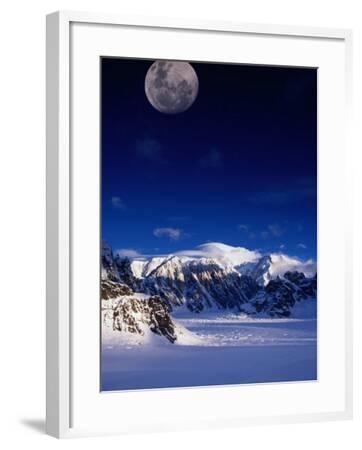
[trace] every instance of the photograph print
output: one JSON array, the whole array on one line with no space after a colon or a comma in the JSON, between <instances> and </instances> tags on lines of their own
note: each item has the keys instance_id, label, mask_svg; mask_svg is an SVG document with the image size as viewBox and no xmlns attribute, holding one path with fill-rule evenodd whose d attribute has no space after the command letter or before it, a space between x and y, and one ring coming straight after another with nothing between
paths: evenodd
<instances>
[{"instance_id":1,"label":"photograph print","mask_svg":"<svg viewBox=\"0 0 362 450\"><path fill-rule=\"evenodd\" d=\"M162 60L147 60L103 57L101 61L101 257L100 266L101 391L112 391L308 381L317 380L317 69L309 68Z\"/></svg>"}]
</instances>

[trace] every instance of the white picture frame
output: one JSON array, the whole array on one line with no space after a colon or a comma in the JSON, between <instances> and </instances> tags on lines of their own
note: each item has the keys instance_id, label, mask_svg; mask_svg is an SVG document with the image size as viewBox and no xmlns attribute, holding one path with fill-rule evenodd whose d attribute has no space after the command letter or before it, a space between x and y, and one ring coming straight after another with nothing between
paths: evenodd
<instances>
[{"instance_id":1,"label":"white picture frame","mask_svg":"<svg viewBox=\"0 0 362 450\"><path fill-rule=\"evenodd\" d=\"M286 26L195 21L147 17L133 17L73 12L57 12L47 16L47 245L47 419L47 433L56 437L69 437L116 433L141 432L253 424L347 419L352 417L352 270L351 266L352 242L351 203L348 197L352 159L352 150L350 144L349 119L352 87L351 72L352 34L350 30ZM85 391L92 388L85 382L84 392L79 393L79 372L74 355L82 344L78 337L80 324L73 313L76 258L77 222L73 220L79 162L72 152L77 131L73 121L78 114L71 105L83 99L74 100L77 83L73 70L74 55L81 47L72 47L72 39L78 39L82 46L86 40L90 58L95 43L88 32L76 31L97 25L97 42L110 40L107 32L125 28L132 33L141 49L144 35L153 31L182 33L186 37L191 33L197 33L203 39L209 36L221 36L231 42L239 36L255 39L276 39L280 42L286 41L292 54L294 45L307 45L308 49L320 46L311 65L316 65L323 52L327 71L334 65L340 77L337 81L336 104L343 106L336 116L328 116L324 98L320 98L319 120L324 128L330 127L331 139L338 142L340 151L330 158L330 167L325 169L327 156L323 153L327 137L323 132L319 144L322 153L318 163L323 182L319 189L319 205L323 238L318 250L323 252L332 238L323 227L331 218L332 208L327 207L328 188L333 186L334 175L327 174L337 169L340 163L345 164L345 170L337 174L342 191L337 200L345 209L345 218L335 218L338 223L333 231L339 231L341 238L336 250L341 258L342 279L336 290L342 297L341 329L337 332L341 342L334 355L340 368L336 380L325 380L330 376L324 372L315 389L324 390L319 404L312 408L304 404L294 410L286 406L278 411L273 402L278 395L286 397L285 393L278 394L275 387L250 386L240 391L238 387L197 388L146 392L131 392L122 398L123 402L135 402L139 408L151 401L162 404L169 401L180 402L180 415L171 418L159 408L150 422L145 415L137 422L132 412L124 416L121 424L111 423L104 416L105 394ZM230 399L239 397L252 401L259 389L264 389L269 408L260 407L250 414L245 411L238 416L236 412L228 415L224 410ZM194 402L193 398L208 407L218 401L220 406L217 417L183 417L185 402ZM122 55L114 46L112 56L142 57L150 53L126 49ZM315 394L299 384L288 388L297 398ZM110 412L120 400L118 394L106 394ZM326 324L320 335L322 350L329 347L324 343L331 332ZM90 161L91 170L85 183L89 183L99 167L94 151L94 164ZM224 56L224 62L251 62L233 56L232 51ZM211 48L205 60L220 61L220 56ZM96 367L90 360L81 364L92 374ZM87 408L95 411L93 417L85 417L84 422L79 419ZM97 129L96 114L93 118L85 117L92 129ZM99 322L94 323L94 315L90 317L94 340ZM274 59L283 65L283 49ZM257 52L257 44L250 42L249 53ZM318 264L328 266L328 254ZM333 394L331 387L338 384L339 394ZM94 403L97 395L102 397L102 405ZM170 50L165 48L165 55L172 58ZM84 220L94 209L84 212ZM98 264L96 248L92 255ZM180 47L181 54L191 51ZM98 135L90 133L89 140Z\"/></svg>"}]
</instances>

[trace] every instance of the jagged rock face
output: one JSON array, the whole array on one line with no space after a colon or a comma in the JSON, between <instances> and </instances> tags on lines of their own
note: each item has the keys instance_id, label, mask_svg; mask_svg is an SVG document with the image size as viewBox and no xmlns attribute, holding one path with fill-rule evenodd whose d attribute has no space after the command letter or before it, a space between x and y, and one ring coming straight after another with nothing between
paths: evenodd
<instances>
[{"instance_id":1,"label":"jagged rock face","mask_svg":"<svg viewBox=\"0 0 362 450\"><path fill-rule=\"evenodd\" d=\"M133 297L125 297L119 300L118 304L113 309L113 329L122 332L134 333L144 335L146 326L154 333L164 337L174 344L177 339L174 323L173 323L166 304L159 296L153 296L147 299L140 299Z\"/></svg>"},{"instance_id":2,"label":"jagged rock face","mask_svg":"<svg viewBox=\"0 0 362 450\"><path fill-rule=\"evenodd\" d=\"M256 313L266 313L271 316L284 317L288 317L291 315L292 309L297 303L303 300L315 299L317 295L317 277L310 278L306 278L305 275L299 272L288 272L284 274L284 278L277 277L277 278L269 282L264 289L261 289L250 303L250 305L254 308Z\"/></svg>"},{"instance_id":3,"label":"jagged rock face","mask_svg":"<svg viewBox=\"0 0 362 450\"><path fill-rule=\"evenodd\" d=\"M126 284L117 282L114 282L110 280L102 280L101 283L101 298L104 300L108 300L120 297L121 296L128 295L132 295L133 293L132 289L129 288Z\"/></svg>"},{"instance_id":4,"label":"jagged rock face","mask_svg":"<svg viewBox=\"0 0 362 450\"><path fill-rule=\"evenodd\" d=\"M169 341L173 343L177 340L175 326L170 315L168 306L166 301L158 296L149 296L151 297L133 292L137 287L137 283L132 273L129 260L126 258L114 258L111 248L104 243L102 253L102 269L101 292L102 312L103 322L104 326L111 326L114 331L124 332L134 334L144 335L147 329L158 335L165 337Z\"/></svg>"},{"instance_id":5,"label":"jagged rock face","mask_svg":"<svg viewBox=\"0 0 362 450\"><path fill-rule=\"evenodd\" d=\"M241 311L241 305L249 300L258 291L258 286L250 277L241 275L234 270L223 268L211 259L203 259L196 261L191 260L185 263L177 257L172 257L151 272L143 281L142 286L143 291L151 294L155 294L159 295L167 301L171 307L181 305L185 303L189 310L197 312L213 307L220 309L236 309Z\"/></svg>"},{"instance_id":6,"label":"jagged rock face","mask_svg":"<svg viewBox=\"0 0 362 450\"><path fill-rule=\"evenodd\" d=\"M177 338L174 325L171 319L168 308L164 301L158 296L148 298L148 305L150 312L150 328L154 333L165 336L171 343L175 342Z\"/></svg>"},{"instance_id":7,"label":"jagged rock face","mask_svg":"<svg viewBox=\"0 0 362 450\"><path fill-rule=\"evenodd\" d=\"M270 270L272 264L271 255L267 255L260 258L257 262L253 262L239 265L234 268L241 274L250 276L257 284L261 286L265 286L271 279Z\"/></svg>"},{"instance_id":8,"label":"jagged rock face","mask_svg":"<svg viewBox=\"0 0 362 450\"><path fill-rule=\"evenodd\" d=\"M271 258L269 255L262 257L259 261L255 266L251 272L250 275L259 285L263 286L267 284L271 279L270 273L270 269L272 262Z\"/></svg>"},{"instance_id":9,"label":"jagged rock face","mask_svg":"<svg viewBox=\"0 0 362 450\"><path fill-rule=\"evenodd\" d=\"M316 268L315 263L311 260L303 262L295 258L292 258L286 255L280 254L263 255L258 261L239 265L234 267L237 270L242 274L251 276L256 281L259 286L264 287L273 279L277 278L277 276L283 277L286 272L299 272L310 278L316 274Z\"/></svg>"},{"instance_id":10,"label":"jagged rock face","mask_svg":"<svg viewBox=\"0 0 362 450\"><path fill-rule=\"evenodd\" d=\"M288 272L284 274L284 278L299 288L298 293L299 297L305 299L309 297L316 298L317 294L317 274L312 278L307 278L303 273L297 272Z\"/></svg>"},{"instance_id":11,"label":"jagged rock face","mask_svg":"<svg viewBox=\"0 0 362 450\"><path fill-rule=\"evenodd\" d=\"M137 282L134 276L132 271L130 262L128 258L122 258L118 256L114 256L113 252L111 248L107 243L103 241L102 244L101 262L102 266L102 280L108 279L108 280L116 282L120 282L126 285L133 290L137 290Z\"/></svg>"},{"instance_id":12,"label":"jagged rock face","mask_svg":"<svg viewBox=\"0 0 362 450\"><path fill-rule=\"evenodd\" d=\"M130 260L127 258L122 258L117 256L114 260L114 263L120 280L132 289L136 290L137 288L137 282L133 274L131 267Z\"/></svg>"},{"instance_id":13,"label":"jagged rock face","mask_svg":"<svg viewBox=\"0 0 362 450\"><path fill-rule=\"evenodd\" d=\"M120 282L121 280L118 273L116 266L115 267L113 252L110 246L104 241L102 243L101 256L102 280L107 279Z\"/></svg>"}]
</instances>

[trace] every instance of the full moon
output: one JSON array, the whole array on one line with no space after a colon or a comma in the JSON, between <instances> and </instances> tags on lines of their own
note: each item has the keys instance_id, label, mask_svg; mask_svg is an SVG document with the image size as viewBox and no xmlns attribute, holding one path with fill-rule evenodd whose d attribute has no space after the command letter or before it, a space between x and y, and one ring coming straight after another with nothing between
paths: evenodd
<instances>
[{"instance_id":1,"label":"full moon","mask_svg":"<svg viewBox=\"0 0 362 450\"><path fill-rule=\"evenodd\" d=\"M194 102L198 93L198 78L196 73L192 66L187 62L169 61L163 61L159 60L154 62L148 70L145 80L145 91L147 98L153 107L162 113L171 114L176 114L187 110Z\"/></svg>"}]
</instances>

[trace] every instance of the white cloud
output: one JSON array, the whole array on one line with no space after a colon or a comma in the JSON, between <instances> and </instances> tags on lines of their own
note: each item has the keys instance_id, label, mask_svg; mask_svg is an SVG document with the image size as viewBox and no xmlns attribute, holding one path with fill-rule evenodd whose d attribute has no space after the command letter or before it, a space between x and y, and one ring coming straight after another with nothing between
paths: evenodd
<instances>
[{"instance_id":1,"label":"white cloud","mask_svg":"<svg viewBox=\"0 0 362 450\"><path fill-rule=\"evenodd\" d=\"M249 229L248 225L244 224L239 224L237 228L241 231L243 231L247 232Z\"/></svg>"},{"instance_id":2,"label":"white cloud","mask_svg":"<svg viewBox=\"0 0 362 450\"><path fill-rule=\"evenodd\" d=\"M178 240L182 237L183 233L183 231L182 230L177 228L166 227L164 228L157 228L153 230L153 235L160 238L163 237L167 237L172 240Z\"/></svg>"},{"instance_id":3,"label":"white cloud","mask_svg":"<svg viewBox=\"0 0 362 450\"><path fill-rule=\"evenodd\" d=\"M284 275L285 272L290 271L296 271L303 272L307 277L311 277L315 275L317 267L315 262L311 259L306 261L302 261L298 258L288 256L284 254L271 254L272 261L271 274L273 277L280 276Z\"/></svg>"},{"instance_id":4,"label":"white cloud","mask_svg":"<svg viewBox=\"0 0 362 450\"><path fill-rule=\"evenodd\" d=\"M117 250L116 250L115 254L122 257L128 257L132 258L134 257L138 257L143 256L135 250L133 249L119 249Z\"/></svg>"},{"instance_id":5,"label":"white cloud","mask_svg":"<svg viewBox=\"0 0 362 450\"><path fill-rule=\"evenodd\" d=\"M237 265L249 262L254 262L258 260L262 255L257 251L252 251L242 247L234 247L222 243L212 242L210 243L203 244L192 250L186 250L176 253L180 256L198 257L215 258L223 261L234 266Z\"/></svg>"},{"instance_id":6,"label":"white cloud","mask_svg":"<svg viewBox=\"0 0 362 450\"><path fill-rule=\"evenodd\" d=\"M271 225L268 225L268 229L271 235L275 237L280 237L284 232L280 226L281 225L275 224Z\"/></svg>"},{"instance_id":7,"label":"white cloud","mask_svg":"<svg viewBox=\"0 0 362 450\"><path fill-rule=\"evenodd\" d=\"M112 205L114 208L123 210L126 209L126 205L125 204L121 198L117 196L112 196L111 201Z\"/></svg>"},{"instance_id":8,"label":"white cloud","mask_svg":"<svg viewBox=\"0 0 362 450\"><path fill-rule=\"evenodd\" d=\"M296 247L300 249L305 249L308 247L306 245L302 243L298 243Z\"/></svg>"},{"instance_id":9,"label":"white cloud","mask_svg":"<svg viewBox=\"0 0 362 450\"><path fill-rule=\"evenodd\" d=\"M283 235L284 231L280 226L279 224L269 224L267 227L267 229L261 232L260 235L262 239L265 239L279 237Z\"/></svg>"}]
</instances>

